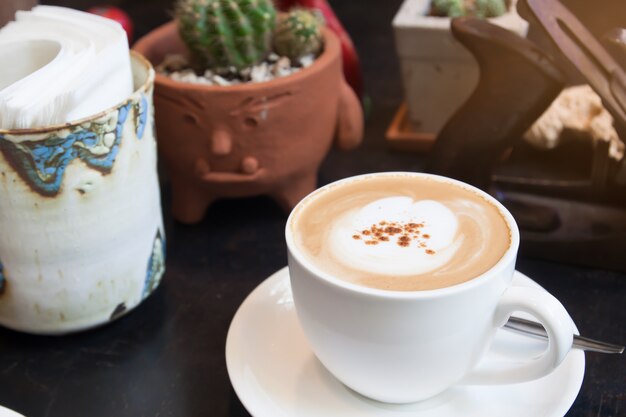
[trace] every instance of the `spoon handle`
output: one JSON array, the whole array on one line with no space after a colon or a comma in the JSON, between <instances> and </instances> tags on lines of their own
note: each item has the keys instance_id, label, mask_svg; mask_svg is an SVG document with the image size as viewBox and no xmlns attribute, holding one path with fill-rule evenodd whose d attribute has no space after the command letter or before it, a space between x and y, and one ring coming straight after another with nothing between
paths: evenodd
<instances>
[{"instance_id":1,"label":"spoon handle","mask_svg":"<svg viewBox=\"0 0 626 417\"><path fill-rule=\"evenodd\" d=\"M624 346L617 345L599 341L580 336L574 335L573 347L587 351L597 352L601 353L620 354L624 352ZM510 317L508 321L504 326L507 329L520 333L544 339L548 338L546 331L540 323L516 317Z\"/></svg>"}]
</instances>

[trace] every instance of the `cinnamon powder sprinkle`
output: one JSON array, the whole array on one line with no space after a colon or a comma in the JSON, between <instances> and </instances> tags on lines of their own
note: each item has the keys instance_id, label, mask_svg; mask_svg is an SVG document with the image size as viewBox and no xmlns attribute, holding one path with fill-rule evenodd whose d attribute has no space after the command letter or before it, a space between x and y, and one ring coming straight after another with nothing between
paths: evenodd
<instances>
[{"instance_id":1,"label":"cinnamon powder sprinkle","mask_svg":"<svg viewBox=\"0 0 626 417\"><path fill-rule=\"evenodd\" d=\"M412 246L420 249L424 249L427 254L433 254L436 252L429 248L424 240L432 237L428 234L422 234L420 229L424 227L424 223L402 223L384 220L372 225L368 228L356 233L352 237L356 240L361 240L368 245L376 245L382 242L388 242L395 237L395 243L401 247L408 247Z\"/></svg>"}]
</instances>

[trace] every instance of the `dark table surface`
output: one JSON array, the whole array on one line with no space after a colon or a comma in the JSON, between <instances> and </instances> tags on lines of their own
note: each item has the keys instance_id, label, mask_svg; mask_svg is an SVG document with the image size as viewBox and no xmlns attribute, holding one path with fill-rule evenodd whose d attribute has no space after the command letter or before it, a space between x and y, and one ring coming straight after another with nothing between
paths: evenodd
<instances>
[{"instance_id":1,"label":"dark table surface","mask_svg":"<svg viewBox=\"0 0 626 417\"><path fill-rule=\"evenodd\" d=\"M241 302L266 277L286 265L286 250L283 234L286 216L272 201L264 198L218 202L208 212L204 222L194 226L184 226L173 221L170 212L170 189L166 179L162 182L164 215L168 240L167 272L160 288L132 313L113 323L93 331L62 337L32 336L0 329L0 403L30 417L123 416L249 416L235 395L228 378L224 356L226 335L231 320ZM425 157L392 152L385 146L384 133L403 96L390 24L401 0L335 1L331 3L351 33L360 52L368 90L373 102L363 147L351 153L331 152L318 175L321 184L360 173L393 170L421 171ZM584 335L622 343L626 342L626 274L523 258L518 259L517 268L534 279L562 301ZM626 415L626 356L587 354L586 374L582 389L567 417L616 417ZM169 1L129 1L112 2L128 10L135 21L137 32L142 34L168 19ZM75 0L45 2L83 8L94 2Z\"/></svg>"}]
</instances>

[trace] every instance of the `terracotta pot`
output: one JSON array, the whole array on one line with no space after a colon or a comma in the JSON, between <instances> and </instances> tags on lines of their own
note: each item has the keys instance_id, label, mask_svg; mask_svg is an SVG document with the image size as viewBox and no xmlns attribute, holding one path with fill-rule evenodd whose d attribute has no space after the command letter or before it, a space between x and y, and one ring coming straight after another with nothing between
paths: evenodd
<instances>
[{"instance_id":1,"label":"terracotta pot","mask_svg":"<svg viewBox=\"0 0 626 417\"><path fill-rule=\"evenodd\" d=\"M343 78L339 40L328 30L324 30L325 50L311 66L289 76L266 82L223 87L181 83L157 73L155 92L156 120L159 148L172 182L174 217L181 222L193 223L201 220L207 207L216 199L266 194L273 198L286 210L290 210L303 197L315 189L318 168L336 137L339 149L355 148L362 140L363 116L359 101ZM150 33L138 41L134 48L155 64L159 64L167 54L175 53L184 54L187 49L179 38L175 22L170 22Z\"/></svg>"}]
</instances>

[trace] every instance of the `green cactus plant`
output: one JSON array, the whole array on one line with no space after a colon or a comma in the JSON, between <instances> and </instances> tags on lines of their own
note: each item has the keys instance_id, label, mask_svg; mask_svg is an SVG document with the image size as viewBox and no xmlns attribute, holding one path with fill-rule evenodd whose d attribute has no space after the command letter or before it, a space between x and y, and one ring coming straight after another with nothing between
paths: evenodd
<instances>
[{"instance_id":1,"label":"green cactus plant","mask_svg":"<svg viewBox=\"0 0 626 417\"><path fill-rule=\"evenodd\" d=\"M232 66L239 69L253 65L263 60L270 51L272 32L275 26L276 12L271 0L178 0L175 9L175 14L180 35L190 50L195 65L202 68L226 68Z\"/></svg>"},{"instance_id":2,"label":"green cactus plant","mask_svg":"<svg viewBox=\"0 0 626 417\"><path fill-rule=\"evenodd\" d=\"M316 57L321 52L323 45L323 40L321 28L323 25L323 18L312 11L301 9L293 9L289 13L279 15L274 35L274 50L277 54L288 57L292 60L297 60L307 55L312 54Z\"/></svg>"},{"instance_id":3,"label":"green cactus plant","mask_svg":"<svg viewBox=\"0 0 626 417\"><path fill-rule=\"evenodd\" d=\"M490 18L500 16L507 12L507 4L506 0L432 0L432 14L436 16L454 17L467 16L471 16L479 18Z\"/></svg>"},{"instance_id":4,"label":"green cactus plant","mask_svg":"<svg viewBox=\"0 0 626 417\"><path fill-rule=\"evenodd\" d=\"M481 18L488 18L501 16L505 13L507 9L506 5L505 0L475 0L474 9L474 16Z\"/></svg>"},{"instance_id":5,"label":"green cactus plant","mask_svg":"<svg viewBox=\"0 0 626 417\"><path fill-rule=\"evenodd\" d=\"M466 8L464 0L432 0L432 14L436 16L442 16L454 18L466 15Z\"/></svg>"}]
</instances>

